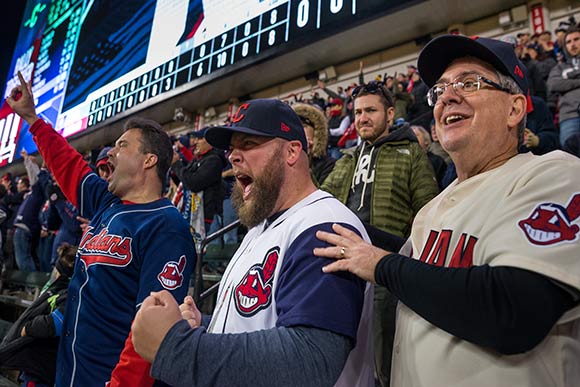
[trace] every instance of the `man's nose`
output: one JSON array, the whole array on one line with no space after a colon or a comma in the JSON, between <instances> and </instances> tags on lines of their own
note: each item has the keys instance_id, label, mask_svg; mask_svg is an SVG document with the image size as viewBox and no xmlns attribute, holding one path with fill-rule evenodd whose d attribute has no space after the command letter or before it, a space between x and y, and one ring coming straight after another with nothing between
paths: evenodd
<instances>
[{"instance_id":1,"label":"man's nose","mask_svg":"<svg viewBox=\"0 0 580 387\"><path fill-rule=\"evenodd\" d=\"M448 104L453 101L454 102L459 103L461 100L461 96L456 92L455 88L451 85L447 85L442 94L438 97L438 101L440 101L445 104Z\"/></svg>"},{"instance_id":2,"label":"man's nose","mask_svg":"<svg viewBox=\"0 0 580 387\"><path fill-rule=\"evenodd\" d=\"M232 165L235 163L239 163L240 162L242 158L241 153L238 149L232 149L228 157L229 160Z\"/></svg>"}]
</instances>

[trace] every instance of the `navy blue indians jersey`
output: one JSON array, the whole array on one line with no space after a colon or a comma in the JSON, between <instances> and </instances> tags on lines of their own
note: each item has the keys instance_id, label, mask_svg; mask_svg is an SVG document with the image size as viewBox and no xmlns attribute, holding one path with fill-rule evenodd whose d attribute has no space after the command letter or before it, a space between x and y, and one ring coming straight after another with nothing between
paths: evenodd
<instances>
[{"instance_id":1,"label":"navy blue indians jersey","mask_svg":"<svg viewBox=\"0 0 580 387\"><path fill-rule=\"evenodd\" d=\"M131 324L141 303L152 291L169 290L180 303L187 293L189 280L196 259L195 248L187 226L174 206L165 198L144 204L126 203L108 191L106 182L95 175L81 157L51 126L39 120L30 127L40 152L68 199L78 208L81 216L92 219L81 240L74 273L70 283L57 365L57 386L103 386L110 380L110 386L151 386L154 382L149 376L150 365L135 352L130 337Z\"/></svg>"}]
</instances>

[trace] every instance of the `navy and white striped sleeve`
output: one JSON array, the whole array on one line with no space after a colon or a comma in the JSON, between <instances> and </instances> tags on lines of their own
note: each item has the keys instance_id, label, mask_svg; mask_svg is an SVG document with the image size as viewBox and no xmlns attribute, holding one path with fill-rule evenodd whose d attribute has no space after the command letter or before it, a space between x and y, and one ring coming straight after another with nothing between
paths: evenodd
<instances>
[{"instance_id":1,"label":"navy and white striped sleeve","mask_svg":"<svg viewBox=\"0 0 580 387\"><path fill-rule=\"evenodd\" d=\"M285 253L275 297L278 316L277 327L309 326L334 332L355 339L364 301L365 282L352 274L345 272L327 274L322 272L322 267L329 264L332 260L314 256L313 249L317 247L326 247L330 245L316 238L316 231L323 231L332 232L332 222L315 225L301 233L291 244ZM355 232L360 235L359 231L347 224L341 224Z\"/></svg>"}]
</instances>

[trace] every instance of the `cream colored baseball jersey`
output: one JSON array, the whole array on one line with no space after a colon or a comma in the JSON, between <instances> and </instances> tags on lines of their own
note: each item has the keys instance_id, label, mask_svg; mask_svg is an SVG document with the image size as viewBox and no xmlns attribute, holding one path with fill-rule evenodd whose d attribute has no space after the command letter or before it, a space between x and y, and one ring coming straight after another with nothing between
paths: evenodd
<instances>
[{"instance_id":1,"label":"cream colored baseball jersey","mask_svg":"<svg viewBox=\"0 0 580 387\"><path fill-rule=\"evenodd\" d=\"M542 156L534 156L530 153L515 156L502 166L470 178L460 183L455 182L424 207L415 218L411 234L412 257L434 265L449 267L469 267L473 265L510 266L537 272L562 284L574 294L580 294L580 159L558 151ZM509 386L565 387L580 386L580 306L568 311L539 345L527 353L508 356L470 343L453 336L434 326L400 303L398 311L391 384L398 387Z\"/></svg>"}]
</instances>

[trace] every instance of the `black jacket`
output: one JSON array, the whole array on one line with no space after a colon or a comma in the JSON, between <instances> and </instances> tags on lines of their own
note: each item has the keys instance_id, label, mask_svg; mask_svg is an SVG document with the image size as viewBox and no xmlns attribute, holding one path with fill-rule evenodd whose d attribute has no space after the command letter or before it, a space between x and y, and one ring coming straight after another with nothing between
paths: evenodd
<instances>
[{"instance_id":1,"label":"black jacket","mask_svg":"<svg viewBox=\"0 0 580 387\"><path fill-rule=\"evenodd\" d=\"M530 93L535 96L541 97L545 101L547 101L547 80L550 73L551 69L557 65L557 63L553 58L549 57L542 61L538 61L532 59L526 64L528 77L530 86Z\"/></svg>"},{"instance_id":2,"label":"black jacket","mask_svg":"<svg viewBox=\"0 0 580 387\"><path fill-rule=\"evenodd\" d=\"M221 175L222 171L227 163L223 152L215 149L212 149L199 158L192 160L189 164L185 165L179 160L172 165L172 169L183 184L186 189L197 193L203 190L204 212L204 219L213 219L215 214L222 214L223 210L223 203L225 191Z\"/></svg>"},{"instance_id":3,"label":"black jacket","mask_svg":"<svg viewBox=\"0 0 580 387\"><path fill-rule=\"evenodd\" d=\"M530 151L537 155L541 155L557 149L559 148L559 138L558 133L554 125L553 118L546 103L543 99L537 96L532 96L533 111L527 114L526 127L539 137L540 142L537 148L528 148L524 145L520 146L519 153L525 153Z\"/></svg>"},{"instance_id":4,"label":"black jacket","mask_svg":"<svg viewBox=\"0 0 580 387\"><path fill-rule=\"evenodd\" d=\"M65 309L67 289L69 280L66 276L62 275L50 285L47 289L19 318L9 329L0 346L0 367L11 369L20 370L39 382L51 385L55 383L56 360L59 341L51 315L54 307L63 313ZM21 338L20 333L23 326L26 326L27 336Z\"/></svg>"},{"instance_id":5,"label":"black jacket","mask_svg":"<svg viewBox=\"0 0 580 387\"><path fill-rule=\"evenodd\" d=\"M327 155L323 155L325 156L311 159L311 171L315 179L318 186L322 185L322 184L326 178L332 171L337 160Z\"/></svg>"}]
</instances>

